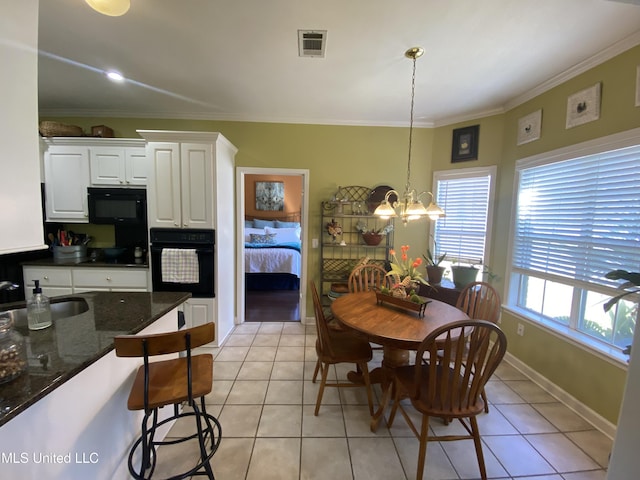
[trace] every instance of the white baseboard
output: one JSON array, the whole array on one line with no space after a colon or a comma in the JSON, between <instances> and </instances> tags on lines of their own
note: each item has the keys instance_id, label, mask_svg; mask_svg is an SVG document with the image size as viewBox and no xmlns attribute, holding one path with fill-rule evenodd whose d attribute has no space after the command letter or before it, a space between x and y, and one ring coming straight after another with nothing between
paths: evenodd
<instances>
[{"instance_id":1,"label":"white baseboard","mask_svg":"<svg viewBox=\"0 0 640 480\"><path fill-rule=\"evenodd\" d=\"M574 397L553 383L549 380L514 356L507 352L504 360L565 405L577 414L593 425L593 426L613 440L615 436L617 426L612 423L579 401Z\"/></svg>"}]
</instances>

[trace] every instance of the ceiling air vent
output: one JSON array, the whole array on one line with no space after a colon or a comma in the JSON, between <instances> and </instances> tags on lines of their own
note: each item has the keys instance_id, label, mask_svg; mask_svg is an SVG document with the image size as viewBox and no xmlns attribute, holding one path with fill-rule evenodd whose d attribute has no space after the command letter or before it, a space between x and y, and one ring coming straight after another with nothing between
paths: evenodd
<instances>
[{"instance_id":1,"label":"ceiling air vent","mask_svg":"<svg viewBox=\"0 0 640 480\"><path fill-rule=\"evenodd\" d=\"M324 57L326 38L326 30L298 30L298 34L299 56L304 57Z\"/></svg>"}]
</instances>

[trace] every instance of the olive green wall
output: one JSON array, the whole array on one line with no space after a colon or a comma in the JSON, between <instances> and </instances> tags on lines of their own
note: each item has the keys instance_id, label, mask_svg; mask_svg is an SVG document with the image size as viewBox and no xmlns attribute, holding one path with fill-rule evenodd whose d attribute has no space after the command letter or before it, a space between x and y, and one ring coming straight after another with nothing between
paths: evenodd
<instances>
[{"instance_id":1,"label":"olive green wall","mask_svg":"<svg viewBox=\"0 0 640 480\"><path fill-rule=\"evenodd\" d=\"M444 127L436 129L434 141L435 155L434 169L440 169L450 148L452 129L480 123L479 161L454 165L460 167L498 164L498 175L490 262L493 270L503 277L507 264L508 239L513 203L514 173L516 160L615 133L640 127L640 108L634 106L636 77L636 69L640 62L640 47L636 47L590 70L501 115L484 118L478 121ZM527 322L505 310L502 315L502 327L509 339L508 352L610 422L616 424L626 379L626 368L561 338L538 324ZM565 129L567 97L598 82L602 82L600 120L569 129ZM540 139L520 146L516 145L518 119L542 108L542 126ZM524 336L516 336L518 322L526 324ZM504 294L504 280L497 285Z\"/></svg>"},{"instance_id":2,"label":"olive green wall","mask_svg":"<svg viewBox=\"0 0 640 480\"><path fill-rule=\"evenodd\" d=\"M303 169L310 169L309 201L310 209L308 221L309 235L304 244L308 251L308 273L310 279L319 281L319 249L311 249L311 238L321 238L327 233L320 225L320 205L323 200L329 200L339 186L358 185L373 187L379 185L389 185L399 190L403 189L406 182L408 151L408 128L309 125L191 120L66 117L62 118L43 118L39 120L55 120L80 126L88 133L92 126L104 124L114 129L114 136L125 138L138 138L137 129L212 131L220 132L237 147L236 166ZM414 127L413 138L411 177L412 184L418 191L429 190L432 176L431 165L433 130ZM412 255L420 255L426 251L427 241L427 222L412 223L405 227L397 221L395 232L395 244L410 244ZM309 294L307 312L313 311Z\"/></svg>"},{"instance_id":3,"label":"olive green wall","mask_svg":"<svg viewBox=\"0 0 640 480\"><path fill-rule=\"evenodd\" d=\"M634 48L566 82L503 114L431 129L414 129L411 182L418 191L431 190L433 171L492 165L498 165L496 200L489 265L501 278L495 285L503 292L513 191L515 160L613 133L640 127L640 108L634 106L636 67L640 62L640 46ZM104 124L114 129L117 137L137 137L136 129L219 131L239 149L236 159L236 166L305 169L310 171L310 208L308 248L310 278L319 280L319 250L311 248L310 238L322 238L324 231L320 224L320 202L330 198L339 186L352 185L374 186L384 184L402 190L406 180L408 128L330 126L187 120L111 118L44 118L40 120L56 120L78 125L90 132L90 126ZM624 386L627 369L558 337L542 327L526 322L525 336L520 337L515 334L517 323L524 321L507 312L502 313L502 326L509 338L509 352L610 422L616 423ZM591 86L602 81L602 106L599 120L567 130L565 126L566 102L569 95ZM451 164L452 129L476 124L480 124L479 160ZM420 222L407 225L396 224L395 245L409 244L416 255L423 253L427 247L428 222ZM541 139L516 147L517 119L541 108L543 109Z\"/></svg>"},{"instance_id":4,"label":"olive green wall","mask_svg":"<svg viewBox=\"0 0 640 480\"><path fill-rule=\"evenodd\" d=\"M640 127L640 108L634 106L635 98L636 68L640 63L640 47L635 47L605 63L586 72L510 111L505 116L505 137L501 180L499 186L504 203L498 205L496 231L508 232L512 205L513 175L516 160L592 139ZM527 322L524 336L520 337L515 334L519 317L504 311L502 326L510 341L509 352L612 423L617 423L626 377L626 368L564 340L535 324ZM593 85L601 81L601 111L599 120L569 129L565 129L567 97ZM517 123L519 118L542 108L541 139L516 147ZM508 235L497 235L493 244L494 251L507 251Z\"/></svg>"}]
</instances>

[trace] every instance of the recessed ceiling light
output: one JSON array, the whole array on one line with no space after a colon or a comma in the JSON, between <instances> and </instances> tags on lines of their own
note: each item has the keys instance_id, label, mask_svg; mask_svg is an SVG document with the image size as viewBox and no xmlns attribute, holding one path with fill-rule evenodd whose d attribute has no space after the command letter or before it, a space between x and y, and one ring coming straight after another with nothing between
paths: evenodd
<instances>
[{"instance_id":1,"label":"recessed ceiling light","mask_svg":"<svg viewBox=\"0 0 640 480\"><path fill-rule=\"evenodd\" d=\"M107 77L112 80L118 82L122 82L124 81L124 77L119 73L114 71L108 71L110 72L106 72Z\"/></svg>"}]
</instances>

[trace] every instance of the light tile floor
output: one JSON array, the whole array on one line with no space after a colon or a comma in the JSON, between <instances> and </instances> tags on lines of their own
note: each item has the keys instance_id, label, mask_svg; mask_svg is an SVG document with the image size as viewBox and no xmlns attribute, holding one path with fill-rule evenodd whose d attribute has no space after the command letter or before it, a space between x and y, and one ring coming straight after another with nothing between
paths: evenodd
<instances>
[{"instance_id":1,"label":"light tile floor","mask_svg":"<svg viewBox=\"0 0 640 480\"><path fill-rule=\"evenodd\" d=\"M319 416L313 414L318 386L311 381L315 363L315 327L289 322L246 323L235 328L223 347L206 349L215 355L213 392L206 398L209 412L218 417L222 427L222 442L212 461L217 480L398 480L415 478L418 443L400 414L390 430L383 423L375 434L369 430L369 418L364 389L326 389ZM504 361L486 388L491 411L478 417L489 478L531 480L605 480L608 457L612 444L611 440ZM424 479L435 480L480 478L472 441L429 443ZM197 454L195 446L188 443L167 454L159 449L157 475L162 478L195 461ZM457 421L447 426L438 419L432 419L430 428L436 433L460 431L462 427ZM339 364L331 373L342 378L353 366ZM376 350L370 369L380 364L381 351ZM178 423L172 429L169 436L187 427Z\"/></svg>"}]
</instances>

